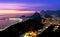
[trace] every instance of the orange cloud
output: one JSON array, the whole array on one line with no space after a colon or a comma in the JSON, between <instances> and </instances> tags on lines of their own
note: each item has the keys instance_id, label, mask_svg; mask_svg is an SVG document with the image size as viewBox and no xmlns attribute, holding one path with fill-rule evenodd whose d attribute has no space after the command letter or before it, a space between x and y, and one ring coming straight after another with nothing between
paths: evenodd
<instances>
[{"instance_id":1,"label":"orange cloud","mask_svg":"<svg viewBox=\"0 0 60 37\"><path fill-rule=\"evenodd\" d=\"M34 13L36 11L25 11L13 10L0 10L0 14L11 14L22 13Z\"/></svg>"}]
</instances>

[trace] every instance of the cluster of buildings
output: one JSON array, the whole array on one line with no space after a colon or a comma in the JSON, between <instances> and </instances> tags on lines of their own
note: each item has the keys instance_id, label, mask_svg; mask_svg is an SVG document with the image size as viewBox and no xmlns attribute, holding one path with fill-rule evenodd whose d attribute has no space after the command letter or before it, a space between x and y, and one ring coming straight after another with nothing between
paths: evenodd
<instances>
[{"instance_id":1,"label":"cluster of buildings","mask_svg":"<svg viewBox=\"0 0 60 37\"><path fill-rule=\"evenodd\" d=\"M45 18L44 22L42 23L49 25L49 24L53 24L60 25L60 17L54 17L52 18Z\"/></svg>"}]
</instances>

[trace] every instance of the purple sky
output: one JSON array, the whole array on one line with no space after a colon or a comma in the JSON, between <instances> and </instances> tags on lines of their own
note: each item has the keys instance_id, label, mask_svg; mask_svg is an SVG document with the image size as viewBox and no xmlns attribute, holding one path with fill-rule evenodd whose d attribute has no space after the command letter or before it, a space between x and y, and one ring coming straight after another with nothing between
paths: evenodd
<instances>
[{"instance_id":1,"label":"purple sky","mask_svg":"<svg viewBox=\"0 0 60 37\"><path fill-rule=\"evenodd\" d=\"M60 0L0 0L0 9L10 9L23 10L59 10L60 8Z\"/></svg>"}]
</instances>

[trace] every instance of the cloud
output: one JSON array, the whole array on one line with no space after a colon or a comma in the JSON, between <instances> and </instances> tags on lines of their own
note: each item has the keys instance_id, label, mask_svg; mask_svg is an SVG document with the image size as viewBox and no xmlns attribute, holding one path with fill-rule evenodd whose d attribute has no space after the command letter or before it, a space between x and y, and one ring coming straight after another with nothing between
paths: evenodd
<instances>
[{"instance_id":1,"label":"cloud","mask_svg":"<svg viewBox=\"0 0 60 37\"><path fill-rule=\"evenodd\" d=\"M18 10L16 9L22 9L26 8L25 5L26 4L22 4L14 3L0 3L0 9L11 9L16 10L14 9Z\"/></svg>"},{"instance_id":2,"label":"cloud","mask_svg":"<svg viewBox=\"0 0 60 37\"><path fill-rule=\"evenodd\" d=\"M43 4L30 4L18 3L0 3L0 9L9 9L13 10L11 9L16 10L22 10L26 9L27 10L29 8L31 8L31 9L36 7L41 7L45 5ZM30 10L30 9L29 9L29 10Z\"/></svg>"},{"instance_id":3,"label":"cloud","mask_svg":"<svg viewBox=\"0 0 60 37\"><path fill-rule=\"evenodd\" d=\"M5 9L9 10L7 9L12 10L44 10L53 9L57 9L59 8L55 5L51 4L44 4L40 3L42 4L36 3L38 4L32 3L34 4L29 3L25 4L27 3L0 3L0 10L7 10Z\"/></svg>"}]
</instances>

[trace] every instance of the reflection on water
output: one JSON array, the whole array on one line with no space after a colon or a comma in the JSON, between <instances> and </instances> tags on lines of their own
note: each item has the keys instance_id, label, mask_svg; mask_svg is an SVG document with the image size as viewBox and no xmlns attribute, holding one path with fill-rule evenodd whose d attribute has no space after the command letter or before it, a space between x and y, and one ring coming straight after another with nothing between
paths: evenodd
<instances>
[{"instance_id":1,"label":"reflection on water","mask_svg":"<svg viewBox=\"0 0 60 37\"><path fill-rule=\"evenodd\" d=\"M2 29L6 27L15 23L17 22L13 20L14 21L10 20L0 20L0 29Z\"/></svg>"}]
</instances>

